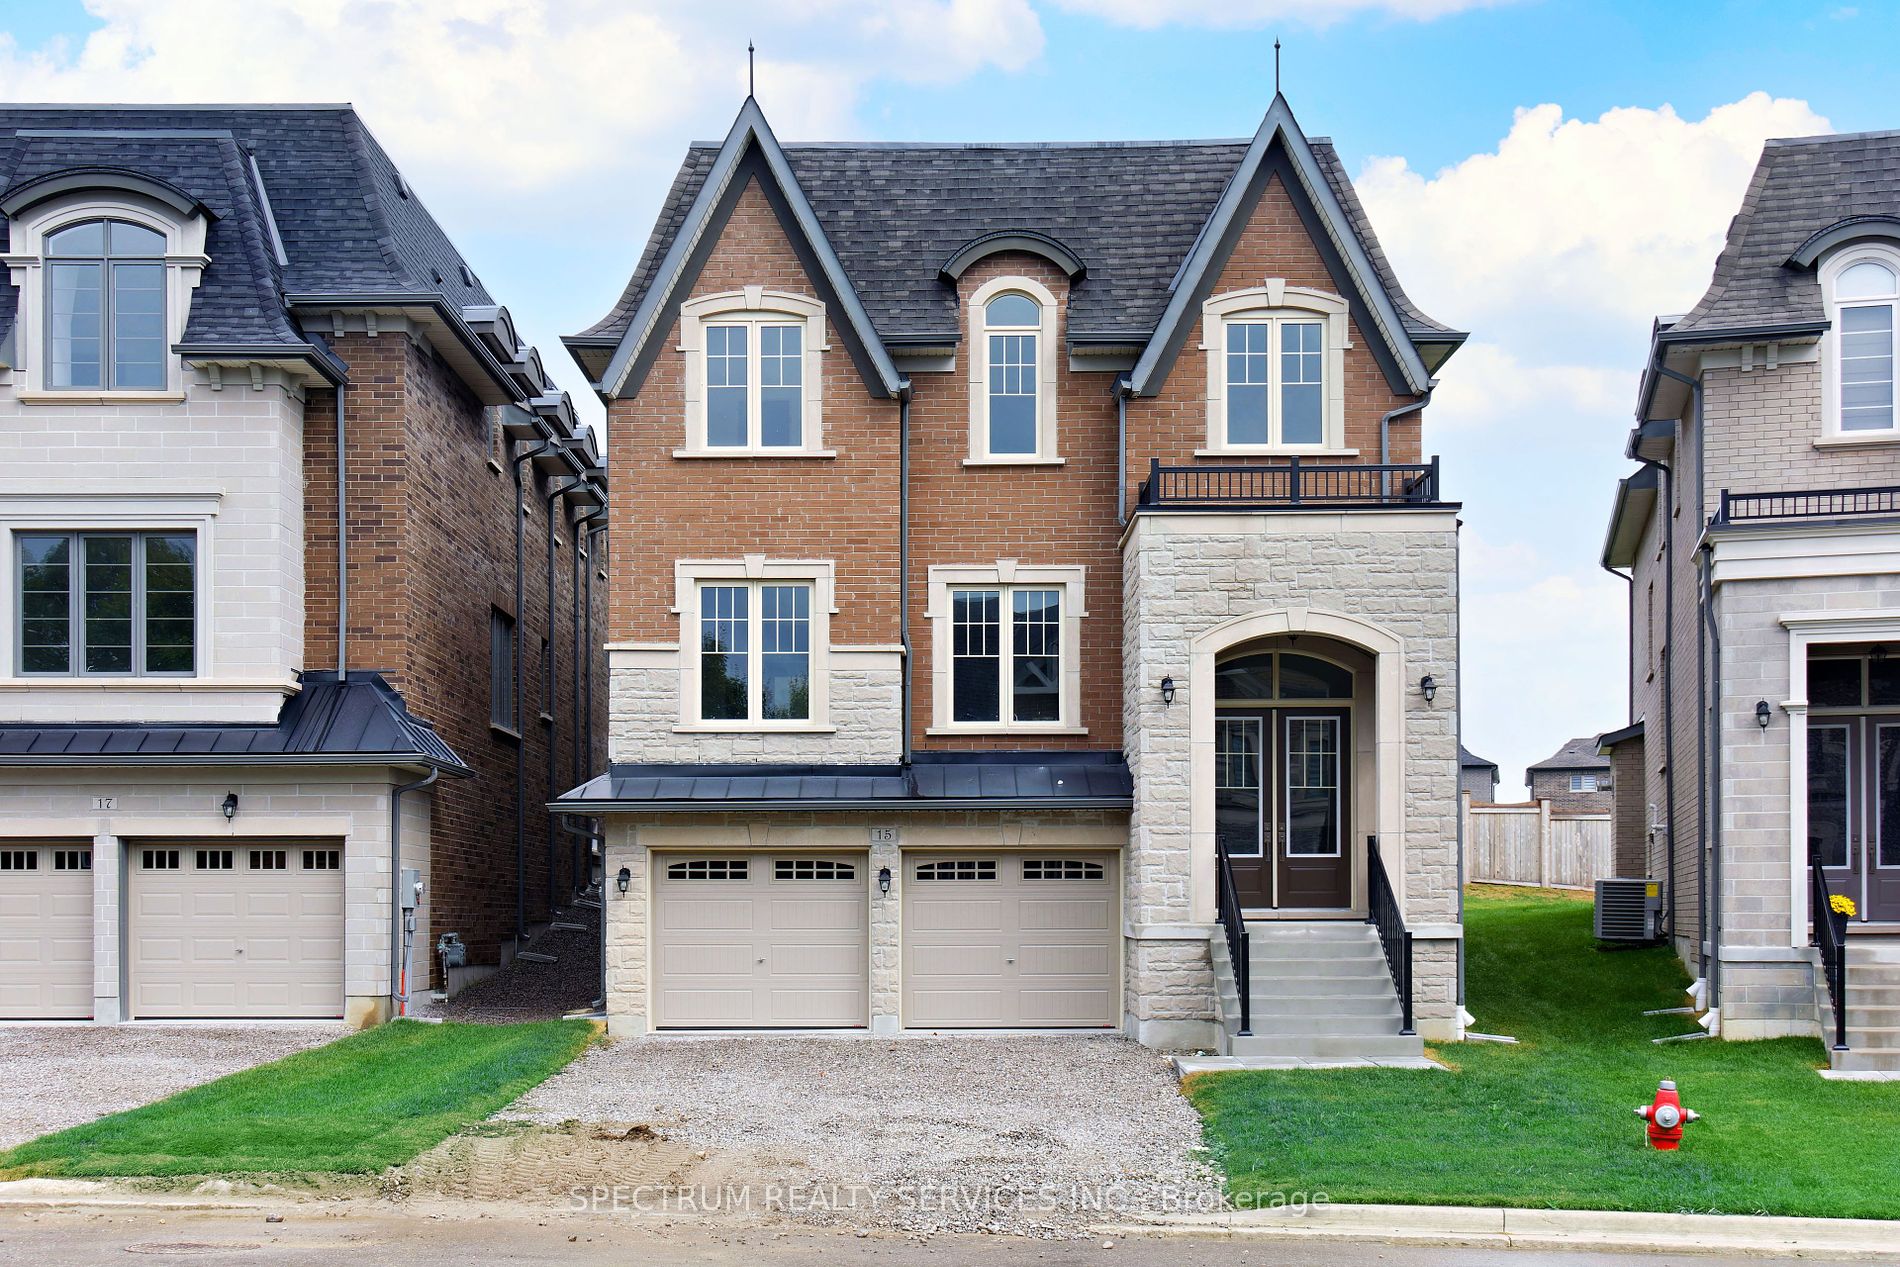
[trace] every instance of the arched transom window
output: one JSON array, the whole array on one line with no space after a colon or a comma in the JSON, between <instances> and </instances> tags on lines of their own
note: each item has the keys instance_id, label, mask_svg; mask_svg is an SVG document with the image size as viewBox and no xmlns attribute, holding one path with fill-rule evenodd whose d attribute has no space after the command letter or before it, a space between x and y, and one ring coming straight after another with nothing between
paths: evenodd
<instances>
[{"instance_id":1,"label":"arched transom window","mask_svg":"<svg viewBox=\"0 0 1900 1267\"><path fill-rule=\"evenodd\" d=\"M1027 277L998 277L984 284L971 296L971 430L970 461L978 463L1035 463L1059 461L1056 451L1056 299L1047 288Z\"/></svg>"},{"instance_id":2,"label":"arched transom window","mask_svg":"<svg viewBox=\"0 0 1900 1267\"><path fill-rule=\"evenodd\" d=\"M1900 346L1896 342L1896 313L1900 308L1900 262L1884 254L1877 257L1853 259L1832 271L1833 322L1835 338L1835 376L1838 428L1844 436L1896 430L1895 372Z\"/></svg>"},{"instance_id":3,"label":"arched transom window","mask_svg":"<svg viewBox=\"0 0 1900 1267\"><path fill-rule=\"evenodd\" d=\"M152 229L123 220L101 218L68 225L45 237L47 383L54 389L157 389L166 386L165 237Z\"/></svg>"}]
</instances>

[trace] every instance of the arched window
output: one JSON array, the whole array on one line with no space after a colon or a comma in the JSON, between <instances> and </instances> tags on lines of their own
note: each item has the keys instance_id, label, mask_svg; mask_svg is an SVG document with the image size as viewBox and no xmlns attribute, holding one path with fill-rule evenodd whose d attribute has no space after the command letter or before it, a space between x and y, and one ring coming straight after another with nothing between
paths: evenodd
<instances>
[{"instance_id":1,"label":"arched window","mask_svg":"<svg viewBox=\"0 0 1900 1267\"><path fill-rule=\"evenodd\" d=\"M1900 308L1900 271L1890 259L1883 257L1854 259L1832 273L1833 316L1838 430L1844 435L1890 432L1896 429L1895 393L1896 363L1900 347L1896 342L1896 313Z\"/></svg>"},{"instance_id":2,"label":"arched window","mask_svg":"<svg viewBox=\"0 0 1900 1267\"><path fill-rule=\"evenodd\" d=\"M1028 277L998 277L986 283L971 296L971 461L979 463L1056 463L1055 390L1056 325L1054 296L1043 286Z\"/></svg>"},{"instance_id":3,"label":"arched window","mask_svg":"<svg viewBox=\"0 0 1900 1267\"><path fill-rule=\"evenodd\" d=\"M1041 312L1034 300L1021 292L1005 292L990 300L985 307L988 415L987 450L991 455L1032 455L1037 451L1038 373Z\"/></svg>"},{"instance_id":4,"label":"arched window","mask_svg":"<svg viewBox=\"0 0 1900 1267\"><path fill-rule=\"evenodd\" d=\"M69 225L45 236L47 381L53 389L160 389L166 385L165 237L152 229L119 219L91 219Z\"/></svg>"}]
</instances>

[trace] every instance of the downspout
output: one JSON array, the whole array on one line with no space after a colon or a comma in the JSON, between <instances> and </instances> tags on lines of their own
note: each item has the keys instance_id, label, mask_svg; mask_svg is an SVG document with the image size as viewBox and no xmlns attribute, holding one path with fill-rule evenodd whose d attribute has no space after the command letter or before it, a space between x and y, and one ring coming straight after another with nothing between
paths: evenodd
<instances>
[{"instance_id":1,"label":"downspout","mask_svg":"<svg viewBox=\"0 0 1900 1267\"><path fill-rule=\"evenodd\" d=\"M1127 464L1128 444L1127 421L1127 404L1129 397L1133 394L1131 380L1127 374L1117 376L1114 388L1117 407L1118 441L1117 450L1117 525L1125 527L1128 519L1127 502Z\"/></svg>"},{"instance_id":2,"label":"downspout","mask_svg":"<svg viewBox=\"0 0 1900 1267\"><path fill-rule=\"evenodd\" d=\"M346 648L348 619L347 540L347 470L345 426L345 384L337 383L334 393L334 403L336 438L336 455L335 460L337 491L336 519L337 535L337 595L338 611L336 659L339 683L347 681L347 661Z\"/></svg>"},{"instance_id":3,"label":"downspout","mask_svg":"<svg viewBox=\"0 0 1900 1267\"><path fill-rule=\"evenodd\" d=\"M1391 463L1390 448L1390 426L1393 421L1408 414L1422 410L1430 403L1435 386L1428 386L1424 392L1414 401L1384 413L1380 419L1380 465L1387 465Z\"/></svg>"},{"instance_id":4,"label":"downspout","mask_svg":"<svg viewBox=\"0 0 1900 1267\"><path fill-rule=\"evenodd\" d=\"M1456 742L1462 754L1463 685L1462 668L1463 627L1462 614L1462 541L1454 555L1454 580L1458 635L1454 657L1454 681L1457 704L1457 716L1455 722ZM1466 846L1466 816L1461 785L1458 793L1456 886L1458 927L1462 930L1465 924ZM1463 1035L1466 1012L1466 961L1465 940L1461 935L1456 944L1457 979L1456 986L1460 1025L1459 1034ZM1462 521L1458 525L1460 537L1462 533Z\"/></svg>"},{"instance_id":5,"label":"downspout","mask_svg":"<svg viewBox=\"0 0 1900 1267\"><path fill-rule=\"evenodd\" d=\"M585 781L582 740L591 738L591 719L583 689L584 670L591 666L591 654L583 630L583 612L585 577L591 576L590 523L604 512L604 507L596 507L574 521L574 571L572 588L573 690L574 729L570 745L572 786L578 787ZM577 841L570 847L570 892L578 895L591 882L591 862Z\"/></svg>"},{"instance_id":6,"label":"downspout","mask_svg":"<svg viewBox=\"0 0 1900 1267\"><path fill-rule=\"evenodd\" d=\"M900 645L902 657L901 697L902 730L900 764L907 769L911 764L914 689L910 610L910 419L912 391L911 383L906 378L899 387L900 460L899 465L899 536L900 570L899 575Z\"/></svg>"},{"instance_id":7,"label":"downspout","mask_svg":"<svg viewBox=\"0 0 1900 1267\"><path fill-rule=\"evenodd\" d=\"M594 716L594 658L595 642L592 588L594 577L600 566L600 552L608 527L603 525L589 532L589 565L586 571L586 639L585 674L586 722L583 728L585 751L584 777L591 777L594 766L594 733L591 722Z\"/></svg>"},{"instance_id":8,"label":"downspout","mask_svg":"<svg viewBox=\"0 0 1900 1267\"><path fill-rule=\"evenodd\" d=\"M1705 538L1700 550L1703 621L1709 645L1709 670L1703 679L1714 678L1715 705L1706 720L1709 773L1707 792L1709 803L1710 840L1708 884L1710 888L1708 946L1705 971L1708 983L1707 1010L1719 1018L1721 969L1719 952L1722 921L1719 887L1722 882L1721 823L1722 804L1721 785L1723 757L1721 734L1721 635L1716 617L1712 570L1713 544Z\"/></svg>"},{"instance_id":9,"label":"downspout","mask_svg":"<svg viewBox=\"0 0 1900 1267\"><path fill-rule=\"evenodd\" d=\"M1665 895L1663 912L1668 934L1673 940L1676 930L1677 867L1675 845L1676 803L1674 745L1674 702L1673 684L1675 587L1673 471L1667 463L1644 458L1643 467L1658 470L1661 478L1660 508L1663 528L1664 588L1665 605L1662 653L1662 714L1665 808ZM1627 576L1606 564L1604 569L1624 580L1630 587L1629 609L1631 626L1627 714L1635 722L1634 648L1634 573Z\"/></svg>"},{"instance_id":10,"label":"downspout","mask_svg":"<svg viewBox=\"0 0 1900 1267\"><path fill-rule=\"evenodd\" d=\"M513 693L516 754L515 767L516 939L517 948L526 940L525 913L525 843L526 821L525 781L525 741L522 717L523 610L525 603L525 513L523 479L523 464L553 448L553 442L544 440L514 456L512 461L515 519L515 558L513 632Z\"/></svg>"},{"instance_id":11,"label":"downspout","mask_svg":"<svg viewBox=\"0 0 1900 1267\"><path fill-rule=\"evenodd\" d=\"M396 1015L405 1013L408 994L402 975L403 906L398 887L401 881L401 801L406 793L423 790L435 784L441 775L438 767L431 769L423 779L392 787L390 802L390 891L392 914L390 953L390 993Z\"/></svg>"},{"instance_id":12,"label":"downspout","mask_svg":"<svg viewBox=\"0 0 1900 1267\"><path fill-rule=\"evenodd\" d=\"M1711 893L1711 858L1719 849L1720 827L1711 821L1708 770L1708 624L1702 579L1698 579L1697 660L1697 774L1698 834L1705 845L1698 849L1698 972L1707 989L1701 1001L1705 1009L1714 1010L1716 982L1710 968L1713 960L1712 928L1717 919L1718 896ZM1706 528L1704 462L1705 450L1703 389L1699 380L1668 367L1659 359L1653 363L1657 373L1690 389L1696 442L1694 479L1697 533ZM1673 762L1673 741L1670 753Z\"/></svg>"},{"instance_id":13,"label":"downspout","mask_svg":"<svg viewBox=\"0 0 1900 1267\"><path fill-rule=\"evenodd\" d=\"M558 737L559 733L556 684L557 679L556 604L556 568L555 551L558 539L555 502L580 484L579 476L552 485L544 496L546 521L546 611L544 627L546 631L547 661L542 683L542 713L546 717L545 794L549 800L556 796ZM546 812L545 832L545 901L550 920L555 910L555 816L551 810Z\"/></svg>"}]
</instances>

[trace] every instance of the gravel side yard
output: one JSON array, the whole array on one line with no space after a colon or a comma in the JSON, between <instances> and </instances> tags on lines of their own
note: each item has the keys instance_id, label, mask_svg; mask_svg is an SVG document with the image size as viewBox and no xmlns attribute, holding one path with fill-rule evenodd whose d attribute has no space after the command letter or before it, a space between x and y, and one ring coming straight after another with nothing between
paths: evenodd
<instances>
[{"instance_id":1,"label":"gravel side yard","mask_svg":"<svg viewBox=\"0 0 1900 1267\"><path fill-rule=\"evenodd\" d=\"M321 1022L222 1026L74 1025L0 1025L0 1067L20 1075L0 1080L0 1150L57 1130L153 1102L193 1086L333 1040L350 1031L342 1024Z\"/></svg>"},{"instance_id":2,"label":"gravel side yard","mask_svg":"<svg viewBox=\"0 0 1900 1267\"><path fill-rule=\"evenodd\" d=\"M1165 1057L1125 1039L1105 1037L984 1037L876 1039L790 1036L633 1039L597 1048L508 1108L503 1117L538 1122L646 1122L668 1139L800 1161L796 1182L863 1190L876 1208L823 1214L828 1221L860 1221L924 1231L973 1229L1063 1232L1113 1216L1214 1202L1221 1186L1201 1151L1201 1126Z\"/></svg>"}]
</instances>

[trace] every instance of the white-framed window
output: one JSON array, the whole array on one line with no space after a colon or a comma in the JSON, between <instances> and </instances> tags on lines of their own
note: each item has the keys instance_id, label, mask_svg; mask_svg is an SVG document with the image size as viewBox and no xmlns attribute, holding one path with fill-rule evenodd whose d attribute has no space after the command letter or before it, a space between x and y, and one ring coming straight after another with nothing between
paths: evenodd
<instances>
[{"instance_id":1,"label":"white-framed window","mask_svg":"<svg viewBox=\"0 0 1900 1267\"><path fill-rule=\"evenodd\" d=\"M743 290L699 297L681 304L679 352L685 356L686 437L675 457L831 457L822 442L822 353L827 349L824 304L804 296L747 286Z\"/></svg>"},{"instance_id":2,"label":"white-framed window","mask_svg":"<svg viewBox=\"0 0 1900 1267\"><path fill-rule=\"evenodd\" d=\"M14 532L15 665L24 677L190 677L199 672L199 540L195 531L86 530Z\"/></svg>"},{"instance_id":3,"label":"white-framed window","mask_svg":"<svg viewBox=\"0 0 1900 1267\"><path fill-rule=\"evenodd\" d=\"M191 296L208 261L203 252L207 224L202 214L182 214L152 198L113 189L63 193L32 205L10 218L7 264L20 298L15 337L17 394L22 401L44 403L112 399L175 399L183 393L183 365L171 348L184 336Z\"/></svg>"},{"instance_id":4,"label":"white-framed window","mask_svg":"<svg viewBox=\"0 0 1900 1267\"><path fill-rule=\"evenodd\" d=\"M1355 455L1346 447L1344 429L1344 352L1350 344L1349 308L1342 297L1269 279L1264 286L1212 297L1203 304L1203 348L1208 360L1206 453L1259 454L1285 453Z\"/></svg>"},{"instance_id":5,"label":"white-framed window","mask_svg":"<svg viewBox=\"0 0 1900 1267\"><path fill-rule=\"evenodd\" d=\"M675 566L675 612L681 620L680 729L688 731L828 731L829 620L833 614L834 568L830 561L780 561L748 556L735 561L678 561Z\"/></svg>"},{"instance_id":6,"label":"white-framed window","mask_svg":"<svg viewBox=\"0 0 1900 1267\"><path fill-rule=\"evenodd\" d=\"M1574 792L1595 792L1599 790L1599 778L1596 774L1573 773L1569 779L1569 791Z\"/></svg>"},{"instance_id":7,"label":"white-framed window","mask_svg":"<svg viewBox=\"0 0 1900 1267\"><path fill-rule=\"evenodd\" d=\"M1823 341L1824 416L1827 433L1844 440L1889 438L1900 434L1900 409L1896 409L1896 367L1900 365L1900 252L1888 246L1871 244L1850 248L1829 261L1820 273L1829 308L1830 329Z\"/></svg>"},{"instance_id":8,"label":"white-framed window","mask_svg":"<svg viewBox=\"0 0 1900 1267\"><path fill-rule=\"evenodd\" d=\"M1085 733L1080 716L1080 636L1086 573L1083 567L1037 567L1002 559L991 565L932 567L929 573L929 610L933 632L933 733Z\"/></svg>"},{"instance_id":9,"label":"white-framed window","mask_svg":"<svg viewBox=\"0 0 1900 1267\"><path fill-rule=\"evenodd\" d=\"M969 464L1053 464L1061 462L1057 447L1057 412L1058 304L1052 292L1031 277L1003 276L989 280L973 292L968 304L969 342L970 439Z\"/></svg>"}]
</instances>

